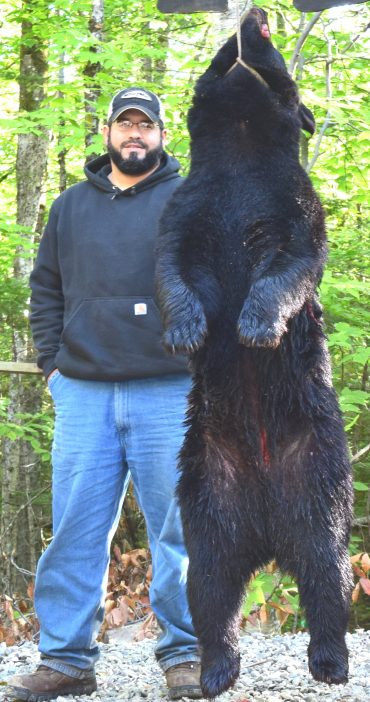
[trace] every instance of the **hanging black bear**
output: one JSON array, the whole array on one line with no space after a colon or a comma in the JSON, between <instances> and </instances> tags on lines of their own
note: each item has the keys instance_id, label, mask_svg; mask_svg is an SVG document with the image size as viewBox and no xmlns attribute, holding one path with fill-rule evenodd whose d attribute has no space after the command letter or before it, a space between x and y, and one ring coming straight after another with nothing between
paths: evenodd
<instances>
[{"instance_id":1,"label":"hanging black bear","mask_svg":"<svg viewBox=\"0 0 370 702\"><path fill-rule=\"evenodd\" d=\"M345 636L351 587L351 572L347 549L351 519L351 473L342 421L331 379L331 370L316 292L326 257L326 240L322 207L298 159L300 127L314 131L313 115L302 104L282 58L271 42L265 11L252 8L242 25L242 57L246 65L236 65L237 43L235 36L227 41L198 82L188 120L191 137L191 172L176 192L163 215L158 247L158 294L165 326L164 343L169 351L190 354L193 377L186 436L180 459L179 497L189 558L188 591L191 611L201 647L202 665L201 683L204 696L213 698L233 684L239 674L238 617L246 583L254 572L275 557L280 569L295 575L310 629L309 667L314 679L330 683L345 683L348 670Z\"/></svg>"}]
</instances>

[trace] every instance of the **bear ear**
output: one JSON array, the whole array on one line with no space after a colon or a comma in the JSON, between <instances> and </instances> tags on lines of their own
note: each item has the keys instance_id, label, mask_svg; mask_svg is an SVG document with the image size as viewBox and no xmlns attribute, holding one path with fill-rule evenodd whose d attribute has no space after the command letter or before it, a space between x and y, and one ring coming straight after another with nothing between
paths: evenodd
<instances>
[{"instance_id":1,"label":"bear ear","mask_svg":"<svg viewBox=\"0 0 370 702\"><path fill-rule=\"evenodd\" d=\"M306 131L313 135L315 131L315 120L313 115L311 111L302 103L300 103L298 110L299 117L301 122L301 128Z\"/></svg>"}]
</instances>

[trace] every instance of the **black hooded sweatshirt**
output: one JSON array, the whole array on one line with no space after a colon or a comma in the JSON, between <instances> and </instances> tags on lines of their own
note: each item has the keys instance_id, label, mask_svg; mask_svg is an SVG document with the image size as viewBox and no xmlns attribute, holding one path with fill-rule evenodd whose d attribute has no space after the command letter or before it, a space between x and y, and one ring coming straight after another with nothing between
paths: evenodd
<instances>
[{"instance_id":1,"label":"black hooded sweatshirt","mask_svg":"<svg viewBox=\"0 0 370 702\"><path fill-rule=\"evenodd\" d=\"M154 298L154 250L158 224L163 208L182 180L178 173L179 163L173 158L164 153L159 169L135 185L122 191L107 179L111 169L109 156L105 155L90 162L85 168L87 180L71 187L61 194L52 205L48 222L42 238L35 266L30 278L32 292L30 322L35 345L39 353L37 361L46 378L55 367L64 375L84 379L116 381L188 372L185 357L172 357L166 354L161 345L162 324Z\"/></svg>"}]
</instances>

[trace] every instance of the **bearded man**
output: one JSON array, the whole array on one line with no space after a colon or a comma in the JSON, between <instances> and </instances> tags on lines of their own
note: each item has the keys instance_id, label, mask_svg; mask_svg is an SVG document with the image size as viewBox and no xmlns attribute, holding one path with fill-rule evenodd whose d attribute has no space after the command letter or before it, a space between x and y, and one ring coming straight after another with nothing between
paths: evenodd
<instances>
[{"instance_id":1,"label":"bearded man","mask_svg":"<svg viewBox=\"0 0 370 702\"><path fill-rule=\"evenodd\" d=\"M162 631L156 647L156 658L165 674L170 699L201 697L197 644L186 599L187 554L185 550L179 512L174 495L177 479L177 455L183 440L183 423L190 378L185 360L167 356L161 345L162 326L154 297L154 248L159 218L169 198L180 183L179 164L163 150L166 138L161 101L154 93L140 87L121 89L112 99L103 133L108 153L85 165L86 180L65 190L53 204L31 278L31 326L38 357L56 409L53 449L53 539L39 561L34 599L40 624L41 663L34 673L13 677L8 693L17 699L39 702L66 695L90 694L97 688L94 667L98 654L96 639L103 616L111 540L116 529L130 473L137 499L145 518L153 566L151 605Z\"/></svg>"}]
</instances>

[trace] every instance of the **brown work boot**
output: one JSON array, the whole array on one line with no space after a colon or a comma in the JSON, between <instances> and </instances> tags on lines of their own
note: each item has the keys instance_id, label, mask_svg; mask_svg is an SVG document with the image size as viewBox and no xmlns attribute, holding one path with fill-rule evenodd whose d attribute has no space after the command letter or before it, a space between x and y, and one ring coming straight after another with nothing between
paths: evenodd
<instances>
[{"instance_id":1,"label":"brown work boot","mask_svg":"<svg viewBox=\"0 0 370 702\"><path fill-rule=\"evenodd\" d=\"M200 663L193 661L195 662L186 662L175 665L167 669L165 673L168 690L168 695L170 699L174 700L186 697L193 699L199 699L203 697L200 685Z\"/></svg>"},{"instance_id":2,"label":"brown work boot","mask_svg":"<svg viewBox=\"0 0 370 702\"><path fill-rule=\"evenodd\" d=\"M14 676L10 679L6 691L7 699L12 700L20 700L28 702L41 702L55 699L59 696L70 695L89 695L97 689L96 679L94 671L90 670L80 672L80 677L76 678L62 673L44 665L39 665L34 673Z\"/></svg>"}]
</instances>

